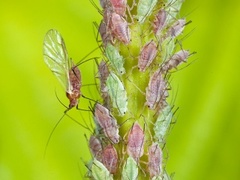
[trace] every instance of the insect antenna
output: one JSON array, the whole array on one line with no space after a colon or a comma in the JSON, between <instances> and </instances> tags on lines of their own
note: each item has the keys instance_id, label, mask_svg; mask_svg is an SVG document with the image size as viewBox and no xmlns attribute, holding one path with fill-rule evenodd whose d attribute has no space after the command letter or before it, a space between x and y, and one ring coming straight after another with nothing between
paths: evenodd
<instances>
[{"instance_id":1,"label":"insect antenna","mask_svg":"<svg viewBox=\"0 0 240 180\"><path fill-rule=\"evenodd\" d=\"M59 124L62 120L66 113L65 112L55 125L50 134L47 141L44 152L44 156L43 157L45 158L48 146L52 136L55 130Z\"/></svg>"}]
</instances>

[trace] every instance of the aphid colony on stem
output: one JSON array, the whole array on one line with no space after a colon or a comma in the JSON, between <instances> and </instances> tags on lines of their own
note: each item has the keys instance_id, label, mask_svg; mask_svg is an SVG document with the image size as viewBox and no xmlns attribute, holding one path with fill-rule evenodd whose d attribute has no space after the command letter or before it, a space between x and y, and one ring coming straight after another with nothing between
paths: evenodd
<instances>
[{"instance_id":1,"label":"aphid colony on stem","mask_svg":"<svg viewBox=\"0 0 240 180\"><path fill-rule=\"evenodd\" d=\"M103 42L99 45L104 57L98 65L99 90L102 100L97 100L92 110L95 127L94 132L89 139L89 146L93 159L88 165L89 169L88 175L94 179L120 179L125 180L134 179L159 179L163 180L170 179L166 171L166 164L164 164L164 149L166 141L166 135L168 134L174 113L172 112L173 108L167 101L170 87L169 78L173 69L177 69L180 64L187 61L188 57L191 55L189 51L182 49L178 39L187 24L185 18L178 19L178 14L182 4L182 0L135 0L128 4L127 0L100 0L100 4L102 8L101 14L104 18L99 24L98 30ZM50 31L46 36L44 47L45 62L65 87L70 102L69 109L77 105L77 100L80 96L81 80L80 72L68 57L63 40L57 31ZM51 33L55 33L54 37L56 40L51 39Z\"/></svg>"}]
</instances>

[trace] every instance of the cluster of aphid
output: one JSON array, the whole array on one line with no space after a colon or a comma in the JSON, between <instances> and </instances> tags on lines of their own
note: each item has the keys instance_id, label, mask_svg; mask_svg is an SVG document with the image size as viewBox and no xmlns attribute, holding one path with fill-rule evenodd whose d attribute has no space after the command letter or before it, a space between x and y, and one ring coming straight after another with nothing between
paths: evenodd
<instances>
[{"instance_id":1,"label":"cluster of aphid","mask_svg":"<svg viewBox=\"0 0 240 180\"><path fill-rule=\"evenodd\" d=\"M167 101L169 86L168 78L172 70L177 68L179 64L186 61L190 54L188 50L183 50L177 38L182 32L186 24L186 19L176 19L182 4L182 0L134 0L130 2L126 0L99 0L103 10L98 9L103 17L103 19L98 28L101 39L100 47L104 56L102 61L98 63L99 76L100 82L100 93L104 102L97 102L92 109L94 121L96 127L94 133L89 139L89 147L92 153L93 159L88 165L89 171L88 176L96 180L109 179L135 180L139 178L157 180L170 179L165 170L163 159L163 149L165 146L165 137L170 127L173 117L172 106L169 105ZM69 59L63 39L56 30L50 30L47 34L44 41L44 57L47 64L65 88L70 102L69 108L65 112L73 107L78 105L78 100L82 94L80 90L81 86L81 77L80 72L76 65Z\"/></svg>"},{"instance_id":2,"label":"cluster of aphid","mask_svg":"<svg viewBox=\"0 0 240 180\"><path fill-rule=\"evenodd\" d=\"M167 101L169 86L168 78L172 70L177 68L179 64L186 61L190 54L188 50L183 50L177 37L182 34L184 28L187 23L185 19L177 19L178 14L183 0L142 0L129 2L126 0L99 0L103 10L99 10L103 17L98 29L102 40L100 46L102 50L104 57L98 66L99 71L100 87L103 103L96 103L94 110L94 118L96 126L95 134L91 136L89 143L90 148L94 159L91 164L89 175L95 179L137 179L141 177L152 179L170 179L164 168L162 151L165 144L165 137L170 127L173 117L172 108ZM130 124L131 128L124 128L125 124ZM181 49L177 50L177 43Z\"/></svg>"}]
</instances>

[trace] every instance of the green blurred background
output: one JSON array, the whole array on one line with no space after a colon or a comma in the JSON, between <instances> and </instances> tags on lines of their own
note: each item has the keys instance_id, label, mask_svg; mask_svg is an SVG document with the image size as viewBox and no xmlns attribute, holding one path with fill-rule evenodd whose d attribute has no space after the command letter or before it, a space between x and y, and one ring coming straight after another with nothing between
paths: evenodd
<instances>
[{"instance_id":1,"label":"green blurred background","mask_svg":"<svg viewBox=\"0 0 240 180\"><path fill-rule=\"evenodd\" d=\"M86 170L84 163L89 157L86 140L83 134L89 132L67 118L63 120L53 135L48 147L45 159L43 155L47 140L53 127L62 115L65 108L60 104L55 95L55 90L63 103L68 104L65 94L56 79L44 63L42 55L42 46L45 33L52 28L58 29L64 37L70 55L76 62L97 46L94 33L92 22L101 20L100 16L88 0L73 0L69 1L57 0L30 1L26 0L20 1L0 1L0 53L1 64L0 79L1 83L0 94L0 180L21 179L49 179L53 180L70 179L82 179ZM239 78L240 52L239 48L240 36L240 1L207 1L187 0L184 4L181 14L194 22L187 26L186 33L194 29L193 33L183 41L183 46L187 49L198 52L195 56L195 61L187 68L173 74L172 89L176 96L175 105L181 107L177 113L177 122L169 135L167 145L168 153L167 168L169 172L175 172L174 180L204 180L240 179L240 94ZM86 77L92 75L93 63L89 62L84 65L82 74ZM84 119L78 112L73 115L89 123L90 116L86 115ZM94 83L92 77L83 79L83 84ZM81 100L82 106L87 106L87 100ZM94 97L95 91L88 95ZM90 87L85 87L86 94Z\"/></svg>"}]
</instances>

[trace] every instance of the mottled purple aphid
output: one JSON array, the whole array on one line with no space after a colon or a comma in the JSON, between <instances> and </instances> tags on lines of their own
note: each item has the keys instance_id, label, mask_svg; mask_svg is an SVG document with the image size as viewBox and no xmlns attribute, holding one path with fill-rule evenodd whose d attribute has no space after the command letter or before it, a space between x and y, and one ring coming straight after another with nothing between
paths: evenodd
<instances>
[{"instance_id":1,"label":"mottled purple aphid","mask_svg":"<svg viewBox=\"0 0 240 180\"><path fill-rule=\"evenodd\" d=\"M101 88L101 92L105 92L107 91L106 88L106 81L109 75L109 70L106 62L102 60L99 65L98 68L99 72L100 82L101 87L99 88Z\"/></svg>"},{"instance_id":2,"label":"mottled purple aphid","mask_svg":"<svg viewBox=\"0 0 240 180\"><path fill-rule=\"evenodd\" d=\"M125 44L129 44L130 40L130 34L128 24L127 22L123 17L116 13L112 13L111 16L109 27L111 31L113 36L120 41Z\"/></svg>"},{"instance_id":3,"label":"mottled purple aphid","mask_svg":"<svg viewBox=\"0 0 240 180\"><path fill-rule=\"evenodd\" d=\"M97 160L101 161L102 159L102 153L103 149L101 141L95 136L93 134L90 138L89 142L89 146L92 154L94 158L95 157Z\"/></svg>"},{"instance_id":4,"label":"mottled purple aphid","mask_svg":"<svg viewBox=\"0 0 240 180\"><path fill-rule=\"evenodd\" d=\"M102 162L107 169L108 169L111 174L115 174L117 172L118 164L118 155L116 150L113 145L109 145L105 147L102 154Z\"/></svg>"},{"instance_id":5,"label":"mottled purple aphid","mask_svg":"<svg viewBox=\"0 0 240 180\"><path fill-rule=\"evenodd\" d=\"M167 33L167 37L168 36L176 37L182 33L184 29L186 24L186 20L184 19L180 19L176 21L170 28Z\"/></svg>"},{"instance_id":6,"label":"mottled purple aphid","mask_svg":"<svg viewBox=\"0 0 240 180\"><path fill-rule=\"evenodd\" d=\"M109 107L110 98L108 94L108 90L106 86L106 82L109 75L109 70L106 62L102 60L99 65L98 68L99 72L100 84L101 95L104 101L104 105L107 107Z\"/></svg>"},{"instance_id":7,"label":"mottled purple aphid","mask_svg":"<svg viewBox=\"0 0 240 180\"><path fill-rule=\"evenodd\" d=\"M150 80L147 88L146 89L146 105L151 109L155 109L157 105L161 104L165 102L167 96L168 96L167 88L167 84L163 77L160 70L157 70L150 78ZM160 102L160 101L164 101L164 102Z\"/></svg>"},{"instance_id":8,"label":"mottled purple aphid","mask_svg":"<svg viewBox=\"0 0 240 180\"><path fill-rule=\"evenodd\" d=\"M163 9L161 9L157 14L155 17L154 21L153 22L153 31L155 35L159 35L162 30L165 26L166 24L167 14L165 10Z\"/></svg>"},{"instance_id":9,"label":"mottled purple aphid","mask_svg":"<svg viewBox=\"0 0 240 180\"><path fill-rule=\"evenodd\" d=\"M146 44L142 49L140 53L140 55L138 61L138 67L140 71L145 71L148 66L149 68L149 66L155 58L157 54L157 46L153 40L152 40Z\"/></svg>"},{"instance_id":10,"label":"mottled purple aphid","mask_svg":"<svg viewBox=\"0 0 240 180\"><path fill-rule=\"evenodd\" d=\"M162 152L158 144L156 143L154 143L149 147L148 152L148 169L150 176L150 178L157 177L159 176L162 171Z\"/></svg>"},{"instance_id":11,"label":"mottled purple aphid","mask_svg":"<svg viewBox=\"0 0 240 180\"><path fill-rule=\"evenodd\" d=\"M126 16L125 15L127 4L127 0L110 0L110 2L112 5L113 11L122 16Z\"/></svg>"},{"instance_id":12,"label":"mottled purple aphid","mask_svg":"<svg viewBox=\"0 0 240 180\"><path fill-rule=\"evenodd\" d=\"M127 152L129 156L133 157L136 162L138 162L139 158L143 155L144 151L144 132L140 125L136 122L135 122L132 127L128 135L127 146Z\"/></svg>"},{"instance_id":13,"label":"mottled purple aphid","mask_svg":"<svg viewBox=\"0 0 240 180\"><path fill-rule=\"evenodd\" d=\"M119 141L119 127L118 127L116 119L111 115L109 110L105 107L98 103L96 103L95 108L94 114L95 120L99 125L102 129L106 137L108 137L112 142L113 143L118 143Z\"/></svg>"},{"instance_id":14,"label":"mottled purple aphid","mask_svg":"<svg viewBox=\"0 0 240 180\"><path fill-rule=\"evenodd\" d=\"M106 23L103 21L102 20L99 26L99 31L102 41L105 47L107 44L107 43L112 41L111 33L108 31Z\"/></svg>"},{"instance_id":15,"label":"mottled purple aphid","mask_svg":"<svg viewBox=\"0 0 240 180\"><path fill-rule=\"evenodd\" d=\"M189 55L189 51L185 50L180 50L171 57L170 58L169 60L165 62L162 66L162 71L165 72L166 72L174 68L178 68L176 67L183 62L187 62L186 61L190 54Z\"/></svg>"}]
</instances>

